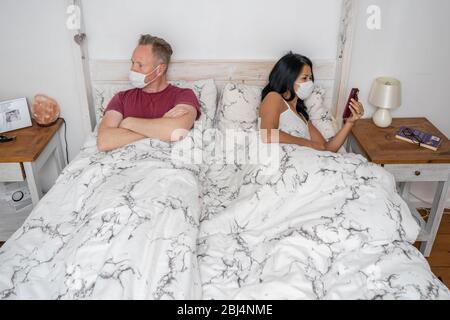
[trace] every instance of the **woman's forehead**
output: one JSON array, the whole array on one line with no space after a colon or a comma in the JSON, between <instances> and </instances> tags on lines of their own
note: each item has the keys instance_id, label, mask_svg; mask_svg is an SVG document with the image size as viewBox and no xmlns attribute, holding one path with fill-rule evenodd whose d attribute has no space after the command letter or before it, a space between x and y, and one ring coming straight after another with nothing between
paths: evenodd
<instances>
[{"instance_id":1,"label":"woman's forehead","mask_svg":"<svg viewBox=\"0 0 450 320\"><path fill-rule=\"evenodd\" d=\"M311 67L310 66L305 64L302 69L300 73L300 75L311 75L312 73Z\"/></svg>"}]
</instances>

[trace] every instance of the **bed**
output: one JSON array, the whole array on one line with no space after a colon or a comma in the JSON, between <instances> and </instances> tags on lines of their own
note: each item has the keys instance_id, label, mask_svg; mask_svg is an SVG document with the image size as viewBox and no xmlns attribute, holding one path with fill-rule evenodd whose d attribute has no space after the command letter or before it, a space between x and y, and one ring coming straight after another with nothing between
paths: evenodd
<instances>
[{"instance_id":1,"label":"bed","mask_svg":"<svg viewBox=\"0 0 450 320\"><path fill-rule=\"evenodd\" d=\"M355 154L322 152L292 145L276 145L280 168L271 171L263 164L222 163L211 150L223 142L223 130L232 129L248 133L256 129L258 95L274 61L174 61L168 78L177 85L192 88L199 98L203 115L185 140L174 143L145 139L108 153L97 152L95 143L96 129L88 138L80 153L65 169L49 192L43 197L22 226L0 249L0 299L450 299L450 292L432 273L426 260L412 244L420 231L406 204L397 193L394 179L388 172ZM126 77L127 61L93 61L91 67L97 118L113 94L128 87ZM327 135L325 123L336 124L330 116L336 75L336 61L315 60L315 72L323 109L314 120L324 123L323 132ZM205 143L206 132L213 132Z\"/></svg>"}]
</instances>

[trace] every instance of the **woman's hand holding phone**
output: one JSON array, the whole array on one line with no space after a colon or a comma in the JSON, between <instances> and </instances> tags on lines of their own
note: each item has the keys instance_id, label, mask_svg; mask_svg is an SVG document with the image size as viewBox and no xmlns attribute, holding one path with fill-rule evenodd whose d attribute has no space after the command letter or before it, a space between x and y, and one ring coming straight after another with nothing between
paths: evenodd
<instances>
[{"instance_id":1,"label":"woman's hand holding phone","mask_svg":"<svg viewBox=\"0 0 450 320\"><path fill-rule=\"evenodd\" d=\"M353 123L358 120L363 116L364 112L364 108L361 102L358 101L352 98L350 101L349 106L350 110L352 115L347 119L347 122Z\"/></svg>"},{"instance_id":2,"label":"woman's hand holding phone","mask_svg":"<svg viewBox=\"0 0 450 320\"><path fill-rule=\"evenodd\" d=\"M344 123L348 122L353 123L357 120L361 118L364 113L364 109L363 106L358 100L359 89L357 88L352 88L343 114L343 119Z\"/></svg>"}]
</instances>

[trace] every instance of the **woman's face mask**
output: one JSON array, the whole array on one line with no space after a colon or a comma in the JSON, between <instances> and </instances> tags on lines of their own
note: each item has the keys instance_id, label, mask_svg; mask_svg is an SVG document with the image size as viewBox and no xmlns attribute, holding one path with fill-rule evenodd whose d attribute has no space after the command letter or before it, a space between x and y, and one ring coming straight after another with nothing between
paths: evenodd
<instances>
[{"instance_id":1,"label":"woman's face mask","mask_svg":"<svg viewBox=\"0 0 450 320\"><path fill-rule=\"evenodd\" d=\"M153 80L152 80L146 83L145 80L146 77L152 74L158 69L159 65L158 64L151 72L147 74L144 74L130 70L129 75L129 79L133 87L138 88L143 88L155 81L158 77L157 75Z\"/></svg>"},{"instance_id":2,"label":"woman's face mask","mask_svg":"<svg viewBox=\"0 0 450 320\"><path fill-rule=\"evenodd\" d=\"M306 82L296 82L297 85L298 83L298 87L296 91L296 95L302 100L304 100L309 97L312 93L314 88L314 82L311 80L310 80Z\"/></svg>"}]
</instances>

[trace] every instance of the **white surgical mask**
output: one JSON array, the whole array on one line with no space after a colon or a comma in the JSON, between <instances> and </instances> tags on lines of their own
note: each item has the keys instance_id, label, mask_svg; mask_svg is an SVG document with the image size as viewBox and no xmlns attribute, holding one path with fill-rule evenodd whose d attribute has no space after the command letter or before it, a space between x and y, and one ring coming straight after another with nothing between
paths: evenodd
<instances>
[{"instance_id":1,"label":"white surgical mask","mask_svg":"<svg viewBox=\"0 0 450 320\"><path fill-rule=\"evenodd\" d=\"M159 66L159 65L153 69L150 73L146 74L144 74L130 70L129 75L129 79L133 87L139 88L143 88L145 87L157 79L159 77L156 77L152 80L147 83L145 83L145 78L149 75L153 74L157 69Z\"/></svg>"},{"instance_id":2,"label":"white surgical mask","mask_svg":"<svg viewBox=\"0 0 450 320\"><path fill-rule=\"evenodd\" d=\"M305 100L307 98L312 94L314 87L314 82L310 80L310 81L305 82L301 83L295 83L299 85L299 86L296 92L296 94L301 100Z\"/></svg>"}]
</instances>

